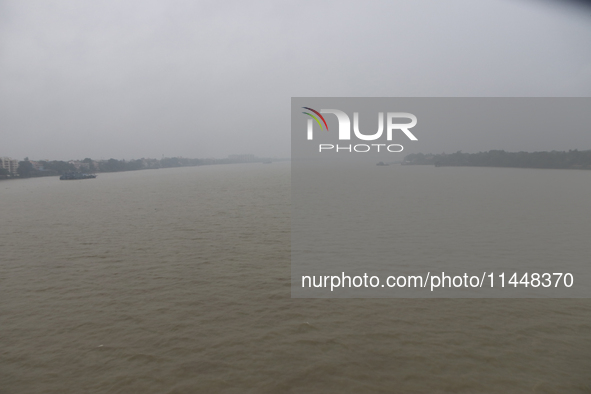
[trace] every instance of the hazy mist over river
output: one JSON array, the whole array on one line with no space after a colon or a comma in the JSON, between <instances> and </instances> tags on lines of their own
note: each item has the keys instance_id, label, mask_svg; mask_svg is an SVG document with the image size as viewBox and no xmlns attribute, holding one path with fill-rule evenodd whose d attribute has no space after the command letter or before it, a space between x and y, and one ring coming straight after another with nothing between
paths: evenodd
<instances>
[{"instance_id":1,"label":"hazy mist over river","mask_svg":"<svg viewBox=\"0 0 591 394\"><path fill-rule=\"evenodd\" d=\"M290 284L291 167L289 162L197 166L99 174L96 179L59 181L57 177L0 180L0 394L159 393L591 393L591 301L584 299L292 299ZM589 97L591 93L591 8L588 1L530 0L301 1L81 0L0 0L0 156L20 160L127 160L145 158L223 159L235 154L290 158L290 101L292 97ZM467 251L486 251L491 259L505 254L515 261L530 258L589 260L590 171L481 168L436 168L432 166L374 166L361 170L397 183L403 179L418 193L404 193L407 222L398 222L392 232L406 230L417 251L409 250L410 260L438 253L422 245L422 229L444 231L448 247L439 257L477 258ZM495 114L495 132L434 133L403 153L591 150L590 130L524 130L505 124L503 114ZM475 231L454 241L449 230L464 232L463 223L477 224L482 218L486 231Z\"/></svg>"}]
</instances>

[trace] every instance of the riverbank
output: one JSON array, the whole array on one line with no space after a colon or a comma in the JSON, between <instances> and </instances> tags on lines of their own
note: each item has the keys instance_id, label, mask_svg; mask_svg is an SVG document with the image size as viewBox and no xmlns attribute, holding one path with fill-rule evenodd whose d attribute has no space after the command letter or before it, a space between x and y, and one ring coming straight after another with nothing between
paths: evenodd
<instances>
[{"instance_id":1,"label":"riverbank","mask_svg":"<svg viewBox=\"0 0 591 394\"><path fill-rule=\"evenodd\" d=\"M420 153L407 155L402 164L407 165L433 165L437 167L450 166L493 167L534 168L559 169L591 169L591 150L579 151L580 150L559 151L525 152L506 152L502 150L491 150L487 152L469 153L458 152L451 154L424 154Z\"/></svg>"}]
</instances>

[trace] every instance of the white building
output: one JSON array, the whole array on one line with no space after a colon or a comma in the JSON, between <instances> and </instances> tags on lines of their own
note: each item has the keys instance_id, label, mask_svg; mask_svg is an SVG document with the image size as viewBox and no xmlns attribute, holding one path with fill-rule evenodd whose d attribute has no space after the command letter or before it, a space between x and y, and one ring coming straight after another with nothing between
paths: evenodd
<instances>
[{"instance_id":1,"label":"white building","mask_svg":"<svg viewBox=\"0 0 591 394\"><path fill-rule=\"evenodd\" d=\"M16 174L17 172L18 164L18 160L13 159L6 157L1 157L0 160L0 168L2 168L6 169L12 174Z\"/></svg>"}]
</instances>

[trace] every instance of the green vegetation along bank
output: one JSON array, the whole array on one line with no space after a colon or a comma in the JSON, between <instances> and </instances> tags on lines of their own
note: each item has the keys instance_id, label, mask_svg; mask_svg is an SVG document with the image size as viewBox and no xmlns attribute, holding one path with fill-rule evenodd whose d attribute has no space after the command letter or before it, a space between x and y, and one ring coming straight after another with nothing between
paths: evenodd
<instances>
[{"instance_id":1,"label":"green vegetation along bank","mask_svg":"<svg viewBox=\"0 0 591 394\"><path fill-rule=\"evenodd\" d=\"M548 151L536 152L507 152L503 150L492 150L487 152L469 153L462 153L461 151L451 154L425 154L419 153L406 155L402 164L411 165L458 166L497 167L538 168L567 169L591 169L591 150Z\"/></svg>"},{"instance_id":2,"label":"green vegetation along bank","mask_svg":"<svg viewBox=\"0 0 591 394\"><path fill-rule=\"evenodd\" d=\"M113 159L96 161L89 158L82 160L63 161L53 160L54 161L43 160L35 161L28 158L18 162L18 167L15 173L11 173L4 168L0 168L0 179L41 177L46 176L56 176L68 173L77 172L84 173L107 172L133 171L137 170L208 165L221 164L227 164L249 162L270 162L271 159L265 158L258 158L253 155L245 155L245 157L238 156L225 159L202 159L175 157L170 158L154 159L121 160Z\"/></svg>"}]
</instances>

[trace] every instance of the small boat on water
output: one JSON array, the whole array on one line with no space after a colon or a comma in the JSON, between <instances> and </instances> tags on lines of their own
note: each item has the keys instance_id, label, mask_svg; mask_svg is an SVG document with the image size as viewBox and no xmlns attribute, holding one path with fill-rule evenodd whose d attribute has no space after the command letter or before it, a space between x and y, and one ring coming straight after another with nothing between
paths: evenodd
<instances>
[{"instance_id":1,"label":"small boat on water","mask_svg":"<svg viewBox=\"0 0 591 394\"><path fill-rule=\"evenodd\" d=\"M95 174L91 174L76 172L67 172L60 176L60 180L72 180L89 179L93 179L97 177Z\"/></svg>"}]
</instances>

